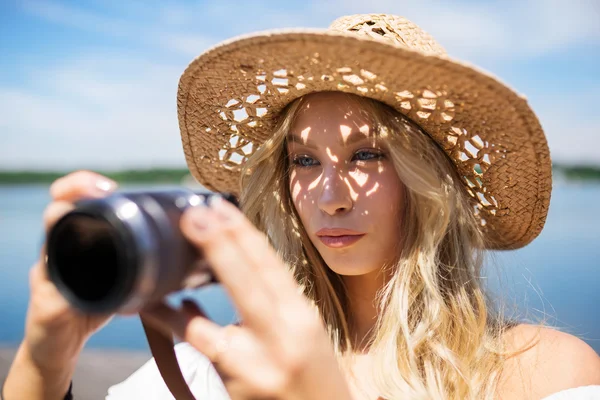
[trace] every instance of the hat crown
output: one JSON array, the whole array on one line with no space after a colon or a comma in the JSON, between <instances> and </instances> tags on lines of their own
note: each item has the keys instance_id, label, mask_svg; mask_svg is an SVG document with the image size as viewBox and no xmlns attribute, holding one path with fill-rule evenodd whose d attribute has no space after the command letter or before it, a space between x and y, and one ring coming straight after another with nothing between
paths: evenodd
<instances>
[{"instance_id":1,"label":"hat crown","mask_svg":"<svg viewBox=\"0 0 600 400\"><path fill-rule=\"evenodd\" d=\"M383 14L357 14L338 18L332 22L329 29L333 31L356 34L374 40L426 54L440 56L446 56L446 51L434 38L414 23L402 17L393 15Z\"/></svg>"}]
</instances>

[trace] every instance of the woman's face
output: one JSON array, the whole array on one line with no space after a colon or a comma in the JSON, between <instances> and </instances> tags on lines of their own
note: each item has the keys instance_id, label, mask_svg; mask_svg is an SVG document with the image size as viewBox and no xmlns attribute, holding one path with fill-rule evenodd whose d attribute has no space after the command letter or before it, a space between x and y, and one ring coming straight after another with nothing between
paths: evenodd
<instances>
[{"instance_id":1,"label":"woman's face","mask_svg":"<svg viewBox=\"0 0 600 400\"><path fill-rule=\"evenodd\" d=\"M293 202L308 236L327 264L333 271L341 275L361 275L380 269L384 263L394 261L401 243L400 231L400 211L403 200L403 187L388 156L386 147L382 140L375 137L370 119L362 112L359 104L343 93L327 92L308 95L301 107L289 133L287 148L291 169L290 186Z\"/></svg>"}]
</instances>

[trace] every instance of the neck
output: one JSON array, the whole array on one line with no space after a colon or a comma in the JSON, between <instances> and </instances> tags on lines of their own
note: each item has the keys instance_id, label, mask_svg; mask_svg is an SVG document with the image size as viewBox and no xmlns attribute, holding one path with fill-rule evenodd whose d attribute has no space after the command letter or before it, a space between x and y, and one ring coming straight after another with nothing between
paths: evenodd
<instances>
[{"instance_id":1,"label":"neck","mask_svg":"<svg viewBox=\"0 0 600 400\"><path fill-rule=\"evenodd\" d=\"M387 281L387 277L383 274L381 270L377 270L363 275L345 276L341 276L346 287L349 301L349 321L351 333L351 342L355 353L367 353L369 349L369 341L373 337L378 313L377 294L383 287Z\"/></svg>"}]
</instances>

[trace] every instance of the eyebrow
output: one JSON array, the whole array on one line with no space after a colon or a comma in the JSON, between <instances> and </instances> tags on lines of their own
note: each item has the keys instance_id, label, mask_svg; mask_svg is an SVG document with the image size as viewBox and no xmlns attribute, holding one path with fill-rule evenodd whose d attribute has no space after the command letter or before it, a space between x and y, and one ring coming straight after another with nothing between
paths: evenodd
<instances>
[{"instance_id":1,"label":"eyebrow","mask_svg":"<svg viewBox=\"0 0 600 400\"><path fill-rule=\"evenodd\" d=\"M354 143L373 138L375 137L369 137L365 136L362 132L358 131L354 131L350 133L345 141L341 136L337 143L343 146L343 145L348 146ZM308 139L305 142L302 138L295 134L288 135L288 141L291 143L295 143L314 149L318 149L318 146L312 141Z\"/></svg>"}]
</instances>

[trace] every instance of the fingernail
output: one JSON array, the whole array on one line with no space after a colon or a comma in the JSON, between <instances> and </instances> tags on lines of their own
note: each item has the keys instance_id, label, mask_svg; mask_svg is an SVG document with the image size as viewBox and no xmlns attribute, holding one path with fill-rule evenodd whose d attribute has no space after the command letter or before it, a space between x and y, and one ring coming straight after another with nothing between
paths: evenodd
<instances>
[{"instance_id":1,"label":"fingernail","mask_svg":"<svg viewBox=\"0 0 600 400\"><path fill-rule=\"evenodd\" d=\"M207 205L212 208L218 208L221 203L222 203L223 199L221 196L217 195L212 195L214 196L210 196L207 200Z\"/></svg>"},{"instance_id":2,"label":"fingernail","mask_svg":"<svg viewBox=\"0 0 600 400\"><path fill-rule=\"evenodd\" d=\"M233 218L235 214L232 209L227 203L225 199L221 197L215 197L213 201L209 205L223 221L229 221Z\"/></svg>"},{"instance_id":3,"label":"fingernail","mask_svg":"<svg viewBox=\"0 0 600 400\"><path fill-rule=\"evenodd\" d=\"M95 184L96 188L102 192L111 192L117 187L117 183L113 181L106 179L98 179Z\"/></svg>"},{"instance_id":4,"label":"fingernail","mask_svg":"<svg viewBox=\"0 0 600 400\"><path fill-rule=\"evenodd\" d=\"M203 230L207 229L210 223L209 222L210 218L209 217L210 213L208 208L203 205L193 206L189 211L189 215L195 228L199 230Z\"/></svg>"}]
</instances>

